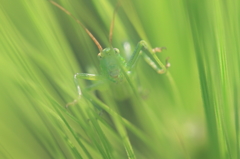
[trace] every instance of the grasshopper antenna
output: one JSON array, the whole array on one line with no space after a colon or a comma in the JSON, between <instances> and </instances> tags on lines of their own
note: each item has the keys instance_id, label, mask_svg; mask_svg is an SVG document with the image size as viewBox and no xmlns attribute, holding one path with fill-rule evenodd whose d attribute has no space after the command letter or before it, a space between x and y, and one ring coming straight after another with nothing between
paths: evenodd
<instances>
[{"instance_id":1,"label":"grasshopper antenna","mask_svg":"<svg viewBox=\"0 0 240 159\"><path fill-rule=\"evenodd\" d=\"M74 16L67 10L57 3L55 1L49 0L49 2L53 4L53 5L57 7L64 12L73 18L80 26L84 28L84 29L96 45L101 53L102 49L103 50L101 45L100 44L88 29Z\"/></svg>"},{"instance_id":2,"label":"grasshopper antenna","mask_svg":"<svg viewBox=\"0 0 240 159\"><path fill-rule=\"evenodd\" d=\"M112 45L112 38L114 26L115 16L116 18L116 13L120 5L120 2L118 2L114 10L113 17L112 21L111 22L109 36L109 41L111 47Z\"/></svg>"}]
</instances>

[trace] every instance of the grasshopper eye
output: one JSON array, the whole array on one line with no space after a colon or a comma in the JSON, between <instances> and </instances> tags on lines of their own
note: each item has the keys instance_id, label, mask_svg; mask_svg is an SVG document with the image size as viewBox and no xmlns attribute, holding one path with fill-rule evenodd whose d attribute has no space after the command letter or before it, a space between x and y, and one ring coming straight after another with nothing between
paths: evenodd
<instances>
[{"instance_id":1,"label":"grasshopper eye","mask_svg":"<svg viewBox=\"0 0 240 159\"><path fill-rule=\"evenodd\" d=\"M101 53L98 54L98 55L99 60L100 59L102 58Z\"/></svg>"},{"instance_id":2,"label":"grasshopper eye","mask_svg":"<svg viewBox=\"0 0 240 159\"><path fill-rule=\"evenodd\" d=\"M115 48L114 49L115 53L118 54L119 54L119 49Z\"/></svg>"}]
</instances>

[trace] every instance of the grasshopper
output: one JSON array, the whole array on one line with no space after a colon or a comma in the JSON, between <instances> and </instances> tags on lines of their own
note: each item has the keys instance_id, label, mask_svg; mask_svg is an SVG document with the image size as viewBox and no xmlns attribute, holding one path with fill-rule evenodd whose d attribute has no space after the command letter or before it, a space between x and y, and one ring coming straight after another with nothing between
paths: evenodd
<instances>
[{"instance_id":1,"label":"grasshopper","mask_svg":"<svg viewBox=\"0 0 240 159\"><path fill-rule=\"evenodd\" d=\"M119 49L112 47L112 36L114 25L115 14L117 9L115 8L110 28L109 37L109 42L110 46L103 49L101 45L87 28L74 16L67 10L55 2L56 1L49 0L49 2L73 18L86 32L96 45L98 48L99 52L97 56L100 61L101 74L77 73L74 76L74 80L77 90L78 96L79 97L72 102L67 104L66 107L76 104L82 96L82 87L80 86L79 79L99 81L99 83L88 87L87 90L92 90L97 89L99 84L108 83L114 83L118 84L125 81L127 76L131 75L134 68L140 56L142 56L149 65L159 74L165 73L170 66L170 64L167 57L165 66L160 62L158 62L153 58L153 54L157 52L162 52L163 49L167 49L164 47L158 47L151 49L145 41L141 40L137 45L135 49L128 62L126 62L124 58L120 55Z\"/></svg>"}]
</instances>

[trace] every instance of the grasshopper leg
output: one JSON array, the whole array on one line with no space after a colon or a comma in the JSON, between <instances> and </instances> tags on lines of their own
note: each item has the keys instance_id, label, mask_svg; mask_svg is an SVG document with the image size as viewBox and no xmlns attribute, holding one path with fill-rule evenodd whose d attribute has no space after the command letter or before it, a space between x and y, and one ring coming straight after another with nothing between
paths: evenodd
<instances>
[{"instance_id":1,"label":"grasshopper leg","mask_svg":"<svg viewBox=\"0 0 240 159\"><path fill-rule=\"evenodd\" d=\"M76 73L74 76L74 82L76 86L78 95L78 98L71 102L66 105L66 107L69 107L71 105L75 105L82 96L82 88L80 86L79 79L89 80L93 80L97 81L96 80L100 81L104 78L100 75L95 74L81 73ZM92 90L96 88L95 87L99 86L97 85L94 85L90 86L88 90Z\"/></svg>"},{"instance_id":2,"label":"grasshopper leg","mask_svg":"<svg viewBox=\"0 0 240 159\"><path fill-rule=\"evenodd\" d=\"M127 64L128 70L132 70L135 66L141 54L143 57L148 64L158 73L160 74L165 73L168 67L170 67L170 63L168 62L168 58L166 59L166 63L165 65L161 63L162 62L158 60L155 54L156 52L160 52L164 49L167 49L164 47L158 47L151 50L147 43L143 40L141 40L137 45L136 49L134 50L133 54Z\"/></svg>"}]
</instances>

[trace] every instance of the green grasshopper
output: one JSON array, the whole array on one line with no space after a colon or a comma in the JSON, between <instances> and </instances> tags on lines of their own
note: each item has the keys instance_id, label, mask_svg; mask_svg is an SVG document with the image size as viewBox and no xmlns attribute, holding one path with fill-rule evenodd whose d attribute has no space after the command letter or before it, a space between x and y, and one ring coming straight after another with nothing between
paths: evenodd
<instances>
[{"instance_id":1,"label":"green grasshopper","mask_svg":"<svg viewBox=\"0 0 240 159\"><path fill-rule=\"evenodd\" d=\"M74 76L74 80L77 90L78 94L78 98L72 102L67 104L66 107L76 104L82 96L82 88L81 88L78 80L81 79L88 80L92 80L99 81L99 83L91 86L86 89L89 90L93 90L98 88L99 84L108 83L114 83L118 84L126 81L126 76L131 75L132 71L140 56L143 56L145 60L157 73L162 74L166 72L168 67L170 67L170 63L168 61L168 57L166 60L166 64L164 65L160 62L156 61L156 59L152 56L157 52L161 52L166 47L157 47L151 50L147 43L143 39L138 43L136 48L130 58L128 62L125 62L124 58L120 54L119 49L112 47L112 36L114 24L114 20L116 12L115 8L110 28L109 39L110 47L103 49L102 47L96 39L86 27L74 16L67 10L55 2L51 0L49 0L52 4L70 16L83 28L99 49L98 57L100 61L101 74L77 73Z\"/></svg>"}]
</instances>

